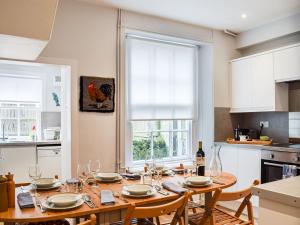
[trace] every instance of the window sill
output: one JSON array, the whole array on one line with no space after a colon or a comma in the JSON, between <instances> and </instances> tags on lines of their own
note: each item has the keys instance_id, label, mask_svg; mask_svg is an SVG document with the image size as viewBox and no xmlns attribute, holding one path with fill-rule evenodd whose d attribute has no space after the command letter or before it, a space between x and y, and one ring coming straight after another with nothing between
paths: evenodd
<instances>
[{"instance_id":1,"label":"window sill","mask_svg":"<svg viewBox=\"0 0 300 225\"><path fill-rule=\"evenodd\" d=\"M186 166L193 166L193 159L189 158L184 158L186 159L182 159L168 160L162 161L164 165L165 166L169 168L174 168L182 164ZM126 167L130 167L134 170L140 171L138 170L143 170L144 166L144 161L140 162L134 163L132 165L128 166L126 164Z\"/></svg>"}]
</instances>

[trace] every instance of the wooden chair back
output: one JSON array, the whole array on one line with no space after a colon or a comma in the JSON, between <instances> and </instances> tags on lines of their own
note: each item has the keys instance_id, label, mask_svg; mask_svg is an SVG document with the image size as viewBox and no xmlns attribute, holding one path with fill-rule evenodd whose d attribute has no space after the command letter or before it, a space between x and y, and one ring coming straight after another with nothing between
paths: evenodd
<instances>
[{"instance_id":1,"label":"wooden chair back","mask_svg":"<svg viewBox=\"0 0 300 225\"><path fill-rule=\"evenodd\" d=\"M174 201L161 205L157 206L145 207L137 207L133 204L129 207L125 216L124 223L124 225L130 225L133 218L141 219L150 218L154 218L171 213L175 211L175 214L172 220L171 225L176 225L178 221L179 224L183 224L183 218L184 210L189 198L189 194L187 191L184 195Z\"/></svg>"},{"instance_id":2,"label":"wooden chair back","mask_svg":"<svg viewBox=\"0 0 300 225\"><path fill-rule=\"evenodd\" d=\"M90 217L90 219L80 223L77 225L96 225L96 215L95 214L91 214Z\"/></svg>"},{"instance_id":3,"label":"wooden chair back","mask_svg":"<svg viewBox=\"0 0 300 225\"><path fill-rule=\"evenodd\" d=\"M235 192L223 192L219 197L218 201L233 201L244 198L241 204L235 214L235 216L239 218L245 208L246 207L247 207L248 219L252 224L254 224L253 209L252 204L250 200L252 196L251 189L252 187L257 185L261 183L260 182L259 180L254 180L253 184L249 187L243 190Z\"/></svg>"}]
</instances>

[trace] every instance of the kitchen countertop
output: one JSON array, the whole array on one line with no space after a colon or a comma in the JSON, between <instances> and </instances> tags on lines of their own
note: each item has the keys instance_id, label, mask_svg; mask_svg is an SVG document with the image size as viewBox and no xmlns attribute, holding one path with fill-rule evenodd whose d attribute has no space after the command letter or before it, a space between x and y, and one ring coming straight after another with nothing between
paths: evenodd
<instances>
[{"instance_id":1,"label":"kitchen countertop","mask_svg":"<svg viewBox=\"0 0 300 225\"><path fill-rule=\"evenodd\" d=\"M8 140L4 141L0 141L0 148L3 147L16 147L31 146L44 145L57 144L61 144L61 141L59 140L47 140L29 141L17 141L13 140L7 141Z\"/></svg>"},{"instance_id":2,"label":"kitchen countertop","mask_svg":"<svg viewBox=\"0 0 300 225\"><path fill-rule=\"evenodd\" d=\"M294 177L277 181L272 182L259 185L252 188L252 192L253 194L258 196L261 198L267 199L273 201L280 202L280 203L295 207L300 208L300 176L296 176L298 177Z\"/></svg>"},{"instance_id":3,"label":"kitchen countertop","mask_svg":"<svg viewBox=\"0 0 300 225\"><path fill-rule=\"evenodd\" d=\"M292 148L286 147L270 146L259 145L247 144L230 144L226 142L215 142L215 144L223 146L233 146L243 148L247 148L260 149L274 151L294 152L300 152L300 148Z\"/></svg>"}]
</instances>

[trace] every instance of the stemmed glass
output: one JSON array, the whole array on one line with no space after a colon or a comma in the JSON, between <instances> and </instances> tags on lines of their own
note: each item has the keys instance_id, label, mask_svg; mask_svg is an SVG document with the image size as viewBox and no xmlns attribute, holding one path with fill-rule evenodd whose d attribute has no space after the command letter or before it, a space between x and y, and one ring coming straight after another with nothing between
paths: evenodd
<instances>
[{"instance_id":1,"label":"stemmed glass","mask_svg":"<svg viewBox=\"0 0 300 225\"><path fill-rule=\"evenodd\" d=\"M32 165L30 165L28 169L29 178L32 180L30 181L34 181L40 178L42 174L40 167L36 164ZM37 187L35 183L33 182L32 182L30 191L32 196L36 197L38 196L37 193Z\"/></svg>"},{"instance_id":2,"label":"stemmed glass","mask_svg":"<svg viewBox=\"0 0 300 225\"><path fill-rule=\"evenodd\" d=\"M40 168L39 165L35 164L34 165L30 165L28 171L29 177L32 181L36 180L40 178L42 173Z\"/></svg>"},{"instance_id":3,"label":"stemmed glass","mask_svg":"<svg viewBox=\"0 0 300 225\"><path fill-rule=\"evenodd\" d=\"M89 172L88 167L87 165L79 164L78 163L77 170L77 176L80 181L78 185L79 185L79 191L81 191L82 187L87 180L88 178L88 174Z\"/></svg>"},{"instance_id":4,"label":"stemmed glass","mask_svg":"<svg viewBox=\"0 0 300 225\"><path fill-rule=\"evenodd\" d=\"M93 183L92 187L96 188L98 187L97 183L96 176L100 171L101 167L100 161L98 160L89 160L88 167L89 174L93 177Z\"/></svg>"}]
</instances>

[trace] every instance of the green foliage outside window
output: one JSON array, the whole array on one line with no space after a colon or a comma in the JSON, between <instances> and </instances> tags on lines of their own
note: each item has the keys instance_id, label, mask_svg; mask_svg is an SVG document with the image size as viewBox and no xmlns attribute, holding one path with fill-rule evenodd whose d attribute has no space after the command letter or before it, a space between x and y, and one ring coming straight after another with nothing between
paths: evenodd
<instances>
[{"instance_id":1,"label":"green foliage outside window","mask_svg":"<svg viewBox=\"0 0 300 225\"><path fill-rule=\"evenodd\" d=\"M149 137L135 137L133 140L133 159L134 161L139 160L151 159L151 138ZM166 143L163 137L159 132L158 135L154 136L153 139L153 151L154 155L153 158L158 159L160 159L168 156L168 148Z\"/></svg>"}]
</instances>

